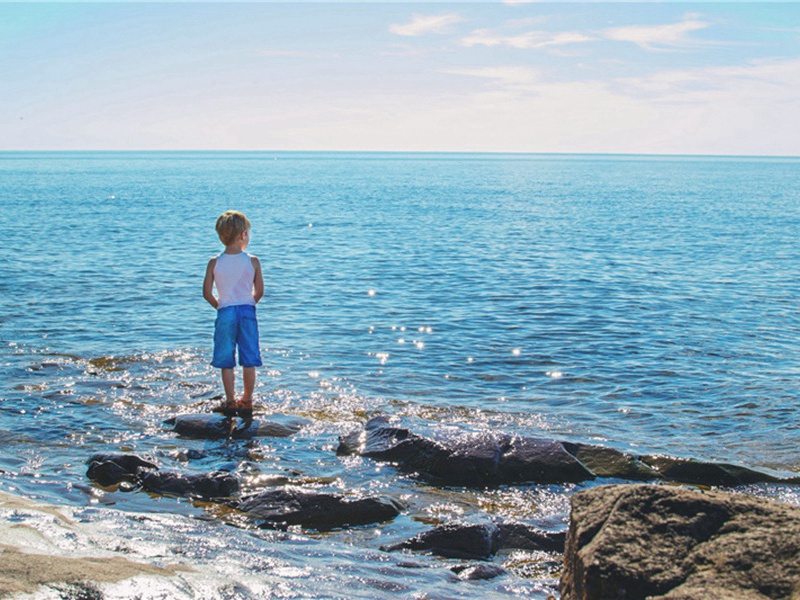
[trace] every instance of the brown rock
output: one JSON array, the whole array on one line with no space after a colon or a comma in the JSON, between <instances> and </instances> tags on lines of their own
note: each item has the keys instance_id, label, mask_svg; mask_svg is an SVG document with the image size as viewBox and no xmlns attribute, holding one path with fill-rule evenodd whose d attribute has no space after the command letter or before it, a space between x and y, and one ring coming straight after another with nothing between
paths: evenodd
<instances>
[{"instance_id":1,"label":"brown rock","mask_svg":"<svg viewBox=\"0 0 800 600\"><path fill-rule=\"evenodd\" d=\"M773 599L800 600L800 507L740 494L653 485L616 485L593 488L573 495L571 518L565 552L565 567L561 582L562 600L630 600L647 598L677 600L758 600Z\"/></svg>"}]
</instances>

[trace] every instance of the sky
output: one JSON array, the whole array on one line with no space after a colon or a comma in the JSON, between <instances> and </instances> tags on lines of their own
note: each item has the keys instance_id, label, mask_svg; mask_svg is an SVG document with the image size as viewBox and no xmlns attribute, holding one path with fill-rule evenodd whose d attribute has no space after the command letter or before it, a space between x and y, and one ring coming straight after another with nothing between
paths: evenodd
<instances>
[{"instance_id":1,"label":"sky","mask_svg":"<svg viewBox=\"0 0 800 600\"><path fill-rule=\"evenodd\" d=\"M800 156L800 2L558 2L489 0L482 2L180 2L0 3L0 150L304 150L620 153Z\"/></svg>"}]
</instances>

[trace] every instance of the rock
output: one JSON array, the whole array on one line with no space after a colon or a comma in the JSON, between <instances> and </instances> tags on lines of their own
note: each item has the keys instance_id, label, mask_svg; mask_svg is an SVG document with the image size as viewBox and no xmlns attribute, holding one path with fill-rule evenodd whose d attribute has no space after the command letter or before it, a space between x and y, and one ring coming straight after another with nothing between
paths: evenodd
<instances>
[{"instance_id":1,"label":"rock","mask_svg":"<svg viewBox=\"0 0 800 600\"><path fill-rule=\"evenodd\" d=\"M688 459L674 458L663 456L645 456L640 459L659 474L660 478L690 484L732 486L764 482L771 483L800 483L800 477L781 478L740 466L722 463L710 463Z\"/></svg>"},{"instance_id":2,"label":"rock","mask_svg":"<svg viewBox=\"0 0 800 600\"><path fill-rule=\"evenodd\" d=\"M492 524L448 524L431 529L403 542L381 547L383 551L409 550L422 551L449 558L473 559L488 558L497 553L497 527Z\"/></svg>"},{"instance_id":3,"label":"rock","mask_svg":"<svg viewBox=\"0 0 800 600\"><path fill-rule=\"evenodd\" d=\"M468 524L452 523L431 529L403 542L381 547L383 551L409 550L422 551L449 558L476 559L489 559L500 549L520 549L562 552L564 548L565 533L552 533L521 523L499 523Z\"/></svg>"},{"instance_id":4,"label":"rock","mask_svg":"<svg viewBox=\"0 0 800 600\"><path fill-rule=\"evenodd\" d=\"M159 469L154 463L134 455L114 454L97 454L90 457L87 461L88 465L87 476L92 480L103 486L110 486L123 482L135 482L139 469Z\"/></svg>"},{"instance_id":5,"label":"rock","mask_svg":"<svg viewBox=\"0 0 800 600\"><path fill-rule=\"evenodd\" d=\"M258 521L261 527L283 529L292 525L299 525L305 528L327 531L347 526L356 526L382 522L395 518L400 512L402 507L395 500L375 498L352 498L337 494L320 492L293 487L287 487L279 489L268 490L230 505L239 510L245 512Z\"/></svg>"},{"instance_id":6,"label":"rock","mask_svg":"<svg viewBox=\"0 0 800 600\"><path fill-rule=\"evenodd\" d=\"M249 439L255 437L288 437L297 433L311 422L302 418L288 415L272 414L267 417L248 420L226 417L220 414L212 413L178 415L165 421L180 436L197 439L223 439L227 438L242 439Z\"/></svg>"},{"instance_id":7,"label":"rock","mask_svg":"<svg viewBox=\"0 0 800 600\"><path fill-rule=\"evenodd\" d=\"M393 427L385 417L377 417L368 422L364 428L341 438L338 453L342 455L356 454L396 464L405 471L414 473L437 484L465 486L490 486L504 484L530 482L542 483L577 482L593 478L592 474L557 442L532 438L497 435L489 433L456 437L442 441L435 441L413 433L406 429Z\"/></svg>"},{"instance_id":8,"label":"rock","mask_svg":"<svg viewBox=\"0 0 800 600\"><path fill-rule=\"evenodd\" d=\"M562 600L670 599L759 600L800 598L800 507L740 494L653 485L615 485L588 489L574 495L565 552L565 566L560 585Z\"/></svg>"},{"instance_id":9,"label":"rock","mask_svg":"<svg viewBox=\"0 0 800 600\"><path fill-rule=\"evenodd\" d=\"M156 494L211 500L231 497L238 493L240 488L240 483L238 478L230 473L217 471L211 473L186 475L178 473L150 471L142 473L139 479L139 484L143 490Z\"/></svg>"},{"instance_id":10,"label":"rock","mask_svg":"<svg viewBox=\"0 0 800 600\"><path fill-rule=\"evenodd\" d=\"M608 478L619 478L628 480L651 481L661 478L659 472L638 458L611 448L595 445L565 442L561 442L565 449L578 460L597 477Z\"/></svg>"},{"instance_id":11,"label":"rock","mask_svg":"<svg viewBox=\"0 0 800 600\"><path fill-rule=\"evenodd\" d=\"M457 575L458 579L463 580L491 580L508 572L500 566L488 563L477 563L479 564L457 565L450 570Z\"/></svg>"},{"instance_id":12,"label":"rock","mask_svg":"<svg viewBox=\"0 0 800 600\"><path fill-rule=\"evenodd\" d=\"M563 553L566 539L566 531L552 532L541 529L522 523L501 523L498 527L498 545L500 549L517 549Z\"/></svg>"},{"instance_id":13,"label":"rock","mask_svg":"<svg viewBox=\"0 0 800 600\"><path fill-rule=\"evenodd\" d=\"M738 485L759 482L800 483L799 476L780 477L739 466L657 456L636 456L607 447L530 437L512 436L490 432L449 437L443 440L434 440L393 425L386 417L375 417L362 428L341 437L337 453L341 455L358 455L395 464L398 468L435 484L480 487L525 483L557 483L580 482L598 477L644 481L660 480L711 485Z\"/></svg>"},{"instance_id":14,"label":"rock","mask_svg":"<svg viewBox=\"0 0 800 600\"><path fill-rule=\"evenodd\" d=\"M239 480L232 474L220 471L206 474L194 474L188 475L170 472L160 472L157 465L134 455L112 454L100 454L92 456L88 461L87 477L103 486L120 484L122 491L131 491L137 487L145 491L158 494L207 499L229 497L239 492Z\"/></svg>"}]
</instances>

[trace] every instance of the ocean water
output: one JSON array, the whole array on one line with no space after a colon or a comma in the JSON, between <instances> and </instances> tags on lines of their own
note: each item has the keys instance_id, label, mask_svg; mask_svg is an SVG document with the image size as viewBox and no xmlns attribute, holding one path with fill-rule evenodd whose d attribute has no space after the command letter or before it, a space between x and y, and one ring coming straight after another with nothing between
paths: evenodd
<instances>
[{"instance_id":1,"label":"ocean water","mask_svg":"<svg viewBox=\"0 0 800 600\"><path fill-rule=\"evenodd\" d=\"M416 556L420 569L399 568L378 546L413 535L435 523L491 516L522 519L564 528L573 486L525 486L478 491L431 488L369 461L336 458L337 438L375 414L387 414L424 433L494 430L604 444L623 450L729 462L784 472L799 471L800 277L800 159L774 158L352 153L185 153L0 153L0 293L4 309L0 319L0 489L87 511L105 507L180 521L186 546L199 548L200 527L230 534L230 547L204 548L201 560L235 562L251 583L252 598L280 587L279 597L547 597L558 579L550 558L515 552L495 558L510 574L485 583L454 582L446 574L453 561ZM271 475L287 475L324 487L392 495L408 503L407 513L388 525L322 534L299 532L292 543L257 532L277 563L268 569L248 527L197 503L96 489L85 478L85 459L99 450L153 455L165 468L192 471L227 468L243 475L253 489ZM210 360L214 312L201 297L207 259L222 250L214 231L215 218L226 209L242 210L253 222L251 247L264 267L266 293L259 310L264 366L258 373L257 408L309 417L315 424L295 438L246 444L178 441L161 423L172 414L208 409L222 390ZM197 596L215 598L234 575L221 575ZM794 489L751 489L800 503ZM196 462L184 458L194 443L210 456Z\"/></svg>"}]
</instances>

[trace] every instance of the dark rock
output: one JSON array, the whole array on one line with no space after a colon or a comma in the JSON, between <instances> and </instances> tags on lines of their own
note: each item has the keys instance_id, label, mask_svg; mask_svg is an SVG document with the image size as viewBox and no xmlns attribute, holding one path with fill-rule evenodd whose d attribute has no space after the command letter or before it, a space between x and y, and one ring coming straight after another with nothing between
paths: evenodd
<instances>
[{"instance_id":1,"label":"dark rock","mask_svg":"<svg viewBox=\"0 0 800 600\"><path fill-rule=\"evenodd\" d=\"M536 438L487 433L455 436L442 440L433 440L394 425L385 417L375 417L362 428L341 437L337 452L341 455L358 455L394 464L400 469L436 484L477 487L495 486L504 484L581 482L596 477L618 478L638 481L661 480L712 485L736 485L759 482L800 483L800 476L781 477L739 466L655 456L638 457L606 447Z\"/></svg>"},{"instance_id":2,"label":"dark rock","mask_svg":"<svg viewBox=\"0 0 800 600\"><path fill-rule=\"evenodd\" d=\"M422 551L449 558L478 559L488 559L501 549L517 549L538 550L552 552L563 552L565 533L550 533L522 523L500 523L466 524L452 523L431 529L403 542L382 547L383 551L409 550Z\"/></svg>"},{"instance_id":3,"label":"dark rock","mask_svg":"<svg viewBox=\"0 0 800 600\"><path fill-rule=\"evenodd\" d=\"M217 471L211 473L186 475L178 473L149 471L143 473L139 479L139 484L145 491L158 494L211 500L230 497L239 492L240 486L239 479L230 473Z\"/></svg>"},{"instance_id":4,"label":"dark rock","mask_svg":"<svg viewBox=\"0 0 800 600\"><path fill-rule=\"evenodd\" d=\"M103 486L109 486L125 482L136 482L138 469L151 470L158 470L158 465L134 455L112 454L97 454L90 457L87 461L88 465L87 476L92 480Z\"/></svg>"},{"instance_id":5,"label":"dark rock","mask_svg":"<svg viewBox=\"0 0 800 600\"><path fill-rule=\"evenodd\" d=\"M500 549L517 549L563 553L566 539L566 531L553 532L547 531L522 523L501 523L498 527L498 545Z\"/></svg>"},{"instance_id":6,"label":"dark rock","mask_svg":"<svg viewBox=\"0 0 800 600\"><path fill-rule=\"evenodd\" d=\"M187 475L169 472L159 472L158 466L135 455L109 454L100 454L90 457L87 475L91 480L104 486L120 484L123 492L139 488L149 492L158 494L208 499L229 497L239 492L239 480L232 474L219 471L207 474L197 474Z\"/></svg>"},{"instance_id":7,"label":"dark rock","mask_svg":"<svg viewBox=\"0 0 800 600\"><path fill-rule=\"evenodd\" d=\"M489 433L461 436L442 441L428 439L403 428L393 427L385 417L378 417L368 422L364 428L341 438L337 452L341 455L355 454L395 464L405 471L414 473L434 483L463 486L491 486L505 483L581 481L592 478L592 474L587 470L557 442L536 439L494 435Z\"/></svg>"},{"instance_id":8,"label":"dark rock","mask_svg":"<svg viewBox=\"0 0 800 600\"><path fill-rule=\"evenodd\" d=\"M449 558L474 559L489 558L497 552L497 526L493 524L446 524L424 532L406 541L392 545L381 547L383 551L409 550L422 551Z\"/></svg>"},{"instance_id":9,"label":"dark rock","mask_svg":"<svg viewBox=\"0 0 800 600\"><path fill-rule=\"evenodd\" d=\"M690 484L731 486L764 482L773 483L800 483L800 477L788 478L779 478L766 473L735 465L720 463L711 463L693 460L663 456L644 456L640 459L657 472L660 478Z\"/></svg>"},{"instance_id":10,"label":"dark rock","mask_svg":"<svg viewBox=\"0 0 800 600\"><path fill-rule=\"evenodd\" d=\"M477 563L479 564L457 565L450 570L457 575L459 580L491 580L508 572L500 566L489 563Z\"/></svg>"},{"instance_id":11,"label":"dark rock","mask_svg":"<svg viewBox=\"0 0 800 600\"><path fill-rule=\"evenodd\" d=\"M597 477L610 478L619 478L629 480L650 481L660 479L661 475L650 466L644 463L637 457L606 447L595 445L565 442L561 442L563 447Z\"/></svg>"},{"instance_id":12,"label":"dark rock","mask_svg":"<svg viewBox=\"0 0 800 600\"><path fill-rule=\"evenodd\" d=\"M504 445L500 468L500 475L498 483L532 482L543 483L578 482L594 478L594 474L589 470L577 459L565 449L561 442L536 438L527 438L516 436L508 438Z\"/></svg>"},{"instance_id":13,"label":"dark rock","mask_svg":"<svg viewBox=\"0 0 800 600\"><path fill-rule=\"evenodd\" d=\"M249 420L227 417L214 413L202 413L180 415L164 421L180 436L197 439L248 439L256 437L288 437L300 431L309 421L299 417L275 414L269 416L262 419L256 418Z\"/></svg>"},{"instance_id":14,"label":"dark rock","mask_svg":"<svg viewBox=\"0 0 800 600\"><path fill-rule=\"evenodd\" d=\"M571 519L565 551L565 567L561 581L562 600L671 599L759 600L800 597L800 507L739 494L650 485L615 485L589 489L573 495Z\"/></svg>"},{"instance_id":15,"label":"dark rock","mask_svg":"<svg viewBox=\"0 0 800 600\"><path fill-rule=\"evenodd\" d=\"M395 500L375 498L351 498L338 494L326 493L289 487L261 492L232 505L239 510L245 512L258 521L261 527L282 529L292 525L299 525L305 528L326 531L343 527L363 525L386 521L394 518L400 513L401 507Z\"/></svg>"}]
</instances>

